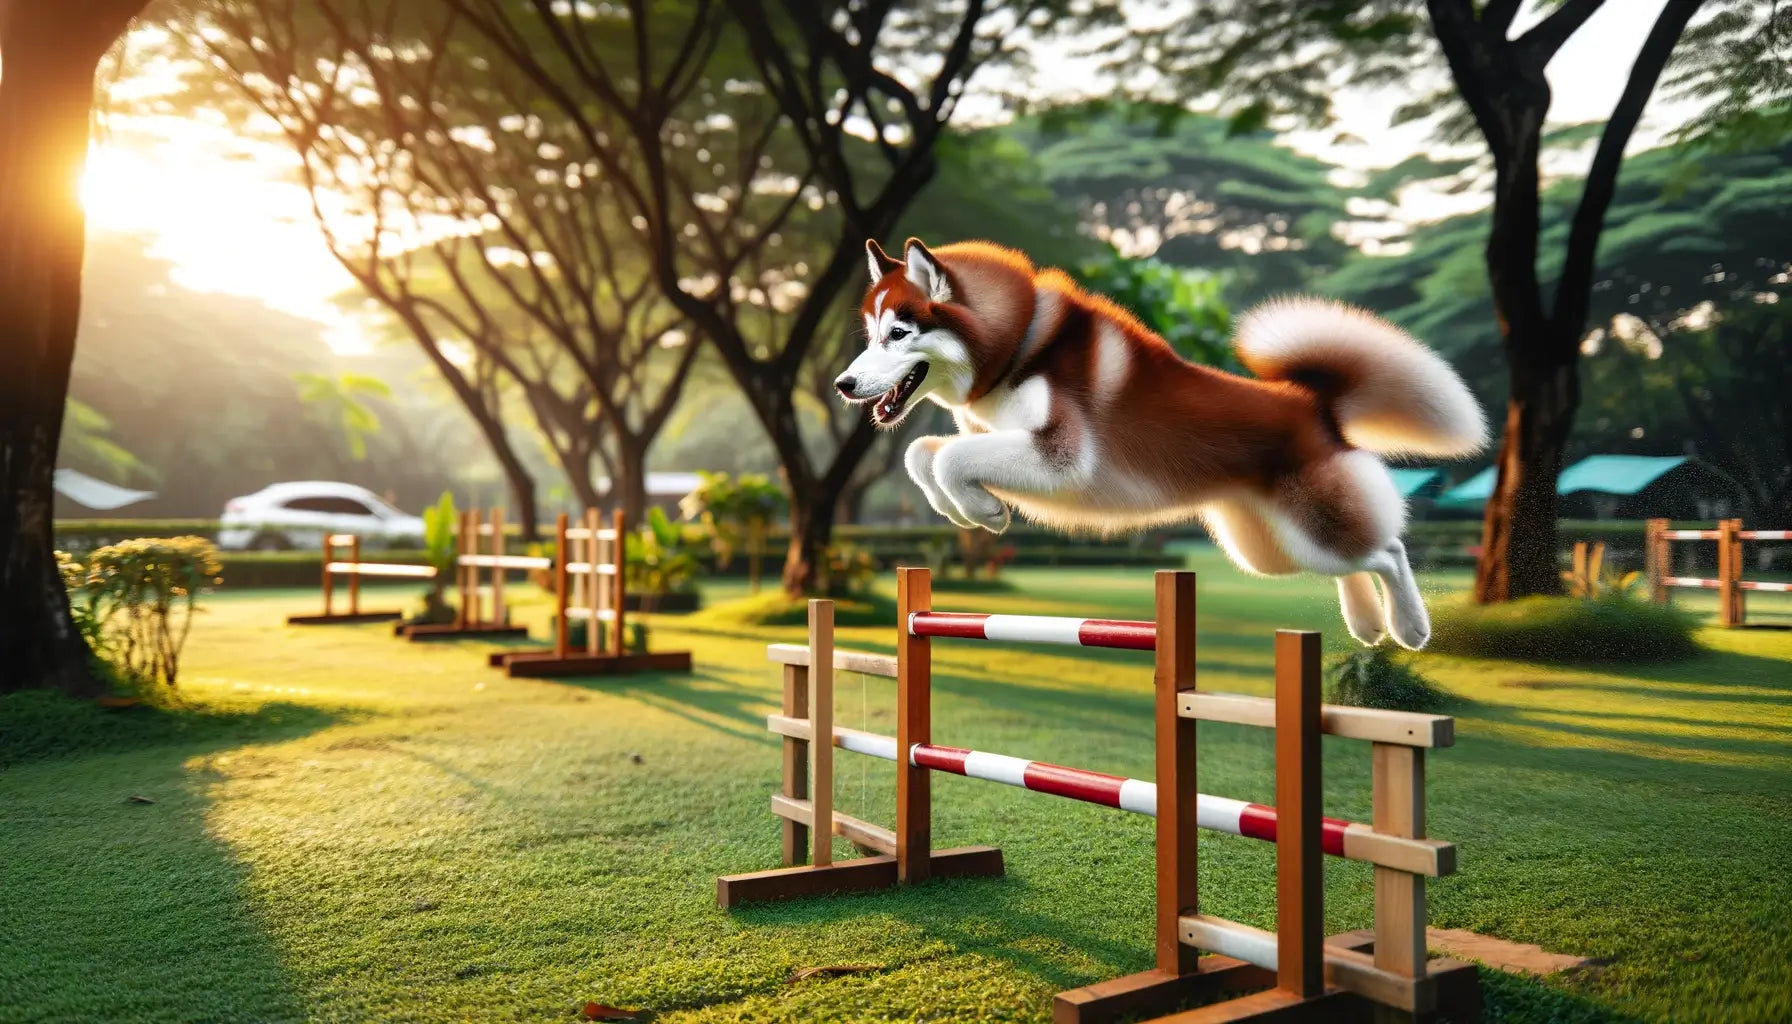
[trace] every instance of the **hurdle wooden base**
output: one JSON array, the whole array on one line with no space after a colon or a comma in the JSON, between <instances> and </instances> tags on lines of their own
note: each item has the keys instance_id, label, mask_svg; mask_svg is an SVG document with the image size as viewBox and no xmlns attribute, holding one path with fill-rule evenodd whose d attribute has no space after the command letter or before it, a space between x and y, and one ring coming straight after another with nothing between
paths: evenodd
<instances>
[{"instance_id":1,"label":"hurdle wooden base","mask_svg":"<svg viewBox=\"0 0 1792 1024\"><path fill-rule=\"evenodd\" d=\"M403 618L404 612L395 610L389 611L366 611L351 613L289 615L286 620L288 625L317 625L363 623L390 621Z\"/></svg>"},{"instance_id":2,"label":"hurdle wooden base","mask_svg":"<svg viewBox=\"0 0 1792 1024\"><path fill-rule=\"evenodd\" d=\"M460 626L453 624L408 624L394 632L414 643L440 639L467 638L473 639L526 637L529 631L523 626L492 622L478 622Z\"/></svg>"},{"instance_id":3,"label":"hurdle wooden base","mask_svg":"<svg viewBox=\"0 0 1792 1024\"><path fill-rule=\"evenodd\" d=\"M1152 969L1057 994L1053 1006L1053 1024L1110 1024L1123 1020L1147 1020L1157 1024L1216 1024L1238 1021L1322 1022L1326 1024L1372 1024L1385 1018L1388 1008L1334 986L1305 999L1276 988L1275 972L1221 954L1202 955L1193 972L1182 974ZM1455 1024L1479 1024L1483 1003L1475 965L1438 957L1428 962L1426 1004L1431 1008L1411 1014L1411 1020L1425 1021L1443 1019ZM1374 945L1372 929L1329 936L1325 945L1372 955Z\"/></svg>"},{"instance_id":4,"label":"hurdle wooden base","mask_svg":"<svg viewBox=\"0 0 1792 1024\"><path fill-rule=\"evenodd\" d=\"M573 655L557 658L553 651L495 652L487 660L491 666L504 668L510 678L554 678L582 676L615 675L657 671L687 672L692 669L692 653L684 651L657 652L616 655Z\"/></svg>"},{"instance_id":5,"label":"hurdle wooden base","mask_svg":"<svg viewBox=\"0 0 1792 1024\"><path fill-rule=\"evenodd\" d=\"M880 855L821 865L800 865L718 877L717 882L717 905L726 910L745 903L766 902L816 895L867 892L897 887L897 859L890 855ZM932 878L1002 877L1005 870L1001 849L993 847L973 846L933 851L929 859Z\"/></svg>"}]
</instances>

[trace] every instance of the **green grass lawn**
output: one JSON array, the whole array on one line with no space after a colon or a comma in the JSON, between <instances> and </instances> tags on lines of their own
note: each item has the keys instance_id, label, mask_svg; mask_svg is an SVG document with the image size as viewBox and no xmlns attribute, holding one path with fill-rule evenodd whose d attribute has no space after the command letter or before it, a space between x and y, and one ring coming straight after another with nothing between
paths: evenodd
<instances>
[{"instance_id":1,"label":"green grass lawn","mask_svg":"<svg viewBox=\"0 0 1792 1024\"><path fill-rule=\"evenodd\" d=\"M403 645L382 626L286 628L282 617L317 598L295 591L218 595L195 630L185 670L186 711L100 710L26 697L0 706L0 1021L568 1021L585 1000L654 1010L662 1021L869 1020L1047 1020L1053 992L1148 967L1153 888L1149 820L950 776L935 781L936 843L1003 846L1008 877L722 913L713 906L715 876L776 865L779 829L766 804L777 778L777 747L761 726L779 691L762 645L802 633L657 620L653 645L697 652L693 675L561 682L510 680L483 666L484 644ZM1420 664L1455 696L1458 744L1429 758L1430 830L1461 845L1461 873L1431 886L1431 921L1597 959L1596 967L1542 982L1486 973L1493 1020L1789 1020L1792 1009L1792 632L1705 630L1698 660L1646 670L1597 670L1427 657ZM936 643L936 740L1149 778L1152 760L1148 655ZM1332 652L1348 645L1328 582L1248 580L1200 550L1200 683L1212 689L1267 693L1273 626L1322 628ZM937 598L938 607L1149 618L1149 572L1026 570L1013 594ZM1216 834L1201 841L1204 910L1273 928L1272 847ZM1270 734L1203 724L1200 771L1204 792L1270 801ZM887 824L894 804L891 766L842 755L835 797L840 808ZM1327 740L1327 813L1366 818L1368 748ZM1368 925L1371 881L1365 865L1328 862L1327 916L1334 931ZM842 675L836 722L892 732L891 684ZM843 629L842 646L892 650L889 627ZM876 964L878 971L791 982L801 967ZM520 609L542 635L542 603ZM1458 575L1427 580L1434 591L1462 585Z\"/></svg>"}]
</instances>

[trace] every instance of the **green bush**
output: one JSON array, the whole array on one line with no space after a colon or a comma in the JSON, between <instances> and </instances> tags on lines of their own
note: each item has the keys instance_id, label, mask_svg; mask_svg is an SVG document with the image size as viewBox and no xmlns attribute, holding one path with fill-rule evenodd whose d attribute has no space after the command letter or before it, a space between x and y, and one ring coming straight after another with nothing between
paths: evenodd
<instances>
[{"instance_id":1,"label":"green bush","mask_svg":"<svg viewBox=\"0 0 1792 1024\"><path fill-rule=\"evenodd\" d=\"M806 599L789 597L780 590L766 592L713 606L693 615L686 622L693 627L728 628L807 625L808 604ZM895 620L896 608L894 601L877 594L868 594L861 597L835 600L835 621L838 626L887 626Z\"/></svg>"},{"instance_id":2,"label":"green bush","mask_svg":"<svg viewBox=\"0 0 1792 1024\"><path fill-rule=\"evenodd\" d=\"M176 686L181 654L197 609L198 593L217 582L221 566L211 541L196 537L142 538L102 547L90 553L83 565L60 553L58 559L76 621L96 654L110 664L124 681L137 686Z\"/></svg>"},{"instance_id":3,"label":"green bush","mask_svg":"<svg viewBox=\"0 0 1792 1024\"><path fill-rule=\"evenodd\" d=\"M1691 613L1670 605L1656 605L1616 590L1592 599L1569 597L1533 597L1492 605L1476 605L1464 599L1439 604L1434 610L1434 626L1430 649L1443 653L1512 660L1572 664L1629 663L1669 661L1693 656L1701 650L1693 635L1698 620Z\"/></svg>"},{"instance_id":4,"label":"green bush","mask_svg":"<svg viewBox=\"0 0 1792 1024\"><path fill-rule=\"evenodd\" d=\"M1445 693L1412 666L1408 658L1388 645L1355 650L1336 661L1327 671L1328 689L1326 698L1329 703L1369 708L1418 712L1438 710L1445 701Z\"/></svg>"}]
</instances>

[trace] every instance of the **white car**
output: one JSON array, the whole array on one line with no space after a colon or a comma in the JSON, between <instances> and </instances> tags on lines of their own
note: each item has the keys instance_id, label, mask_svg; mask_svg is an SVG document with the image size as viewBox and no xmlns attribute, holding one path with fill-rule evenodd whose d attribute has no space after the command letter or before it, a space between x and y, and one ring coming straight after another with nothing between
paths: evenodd
<instances>
[{"instance_id":1,"label":"white car","mask_svg":"<svg viewBox=\"0 0 1792 1024\"><path fill-rule=\"evenodd\" d=\"M272 484L252 494L229 500L223 512L217 544L223 550L260 550L319 549L326 534L339 533L359 535L365 547L422 547L425 527L421 518L401 512L364 487L341 482L305 481Z\"/></svg>"}]
</instances>

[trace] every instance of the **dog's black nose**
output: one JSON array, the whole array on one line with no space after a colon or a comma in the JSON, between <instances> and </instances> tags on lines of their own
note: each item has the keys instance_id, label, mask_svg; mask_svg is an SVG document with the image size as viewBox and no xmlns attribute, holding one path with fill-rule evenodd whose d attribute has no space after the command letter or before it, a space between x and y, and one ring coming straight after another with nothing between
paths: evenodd
<instances>
[{"instance_id":1,"label":"dog's black nose","mask_svg":"<svg viewBox=\"0 0 1792 1024\"><path fill-rule=\"evenodd\" d=\"M844 375L837 379L835 383L838 390L847 397L851 397L855 391L856 379L850 375Z\"/></svg>"}]
</instances>

